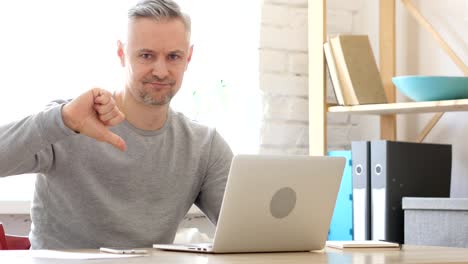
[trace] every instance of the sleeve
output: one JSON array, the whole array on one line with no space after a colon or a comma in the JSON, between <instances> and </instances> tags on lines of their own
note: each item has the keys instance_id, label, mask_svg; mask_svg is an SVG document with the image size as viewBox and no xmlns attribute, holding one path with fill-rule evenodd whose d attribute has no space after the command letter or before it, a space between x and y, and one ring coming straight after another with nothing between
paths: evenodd
<instances>
[{"instance_id":1,"label":"sleeve","mask_svg":"<svg viewBox=\"0 0 468 264\"><path fill-rule=\"evenodd\" d=\"M61 110L66 101L53 101L45 110L34 115L29 116L19 121L0 126L0 177L29 173L45 172L51 167L54 161L54 155L53 144L65 138L76 133L64 125Z\"/></svg>"},{"instance_id":2,"label":"sleeve","mask_svg":"<svg viewBox=\"0 0 468 264\"><path fill-rule=\"evenodd\" d=\"M224 139L216 131L213 138L213 139L209 156L209 160L206 177L201 187L201 190L195 202L195 203L205 214L213 224L217 224L218 219L224 194L224 192L233 156L232 150Z\"/></svg>"}]
</instances>

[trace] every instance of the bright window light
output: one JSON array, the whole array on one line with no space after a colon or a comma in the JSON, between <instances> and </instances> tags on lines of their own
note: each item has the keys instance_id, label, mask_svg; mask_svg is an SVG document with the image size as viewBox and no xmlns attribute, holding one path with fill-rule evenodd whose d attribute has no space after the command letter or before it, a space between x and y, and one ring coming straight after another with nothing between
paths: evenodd
<instances>
[{"instance_id":1,"label":"bright window light","mask_svg":"<svg viewBox=\"0 0 468 264\"><path fill-rule=\"evenodd\" d=\"M123 73L116 54L116 44L125 29L127 8L136 1L86 0L67 1L51 0L25 0L21 1L0 1L0 124L11 122L39 111L51 100L72 98L93 87L98 86L112 91L122 89ZM228 142L235 153L258 153L261 107L261 96L258 81L258 59L260 12L260 1L244 0L235 1L221 0L182 0L177 2L192 16L192 42L194 46L194 54L185 77L183 86L171 104L173 108L184 113L191 118L215 127ZM8 177L0 180L0 200L29 200L33 192L35 178L31 175Z\"/></svg>"}]
</instances>

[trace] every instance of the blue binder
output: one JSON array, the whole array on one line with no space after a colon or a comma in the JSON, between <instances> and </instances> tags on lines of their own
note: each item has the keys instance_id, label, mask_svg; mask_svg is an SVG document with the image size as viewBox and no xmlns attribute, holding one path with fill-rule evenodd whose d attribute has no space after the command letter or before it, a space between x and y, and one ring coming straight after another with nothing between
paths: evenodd
<instances>
[{"instance_id":1,"label":"blue binder","mask_svg":"<svg viewBox=\"0 0 468 264\"><path fill-rule=\"evenodd\" d=\"M329 232L328 236L328 240L353 240L353 214L352 207L353 209L352 198L352 170L351 151L330 151L327 156L336 156L345 157L347 161L342 179L334 211L332 218Z\"/></svg>"}]
</instances>

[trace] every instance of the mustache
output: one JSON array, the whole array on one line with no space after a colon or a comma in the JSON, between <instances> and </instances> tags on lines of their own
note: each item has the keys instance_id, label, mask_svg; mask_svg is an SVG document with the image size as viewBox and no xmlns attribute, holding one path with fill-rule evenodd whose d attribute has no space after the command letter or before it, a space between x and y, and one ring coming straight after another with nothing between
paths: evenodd
<instances>
[{"instance_id":1,"label":"mustache","mask_svg":"<svg viewBox=\"0 0 468 264\"><path fill-rule=\"evenodd\" d=\"M176 81L168 78L160 78L157 76L153 76L149 78L143 80L143 83L153 83L155 82L169 85L173 85L177 82Z\"/></svg>"}]
</instances>

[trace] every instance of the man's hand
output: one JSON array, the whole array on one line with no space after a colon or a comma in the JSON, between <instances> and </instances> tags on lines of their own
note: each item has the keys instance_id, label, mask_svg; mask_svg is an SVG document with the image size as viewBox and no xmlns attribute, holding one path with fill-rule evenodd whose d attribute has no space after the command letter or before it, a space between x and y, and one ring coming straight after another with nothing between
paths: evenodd
<instances>
[{"instance_id":1,"label":"man's hand","mask_svg":"<svg viewBox=\"0 0 468 264\"><path fill-rule=\"evenodd\" d=\"M123 139L119 136L111 132L107 127L116 125L123 121L125 118L124 114L119 110L110 92L99 88L94 88L81 95L65 105L62 110L62 117L66 126L75 131L100 141L107 142L125 152L126 145Z\"/></svg>"}]
</instances>

